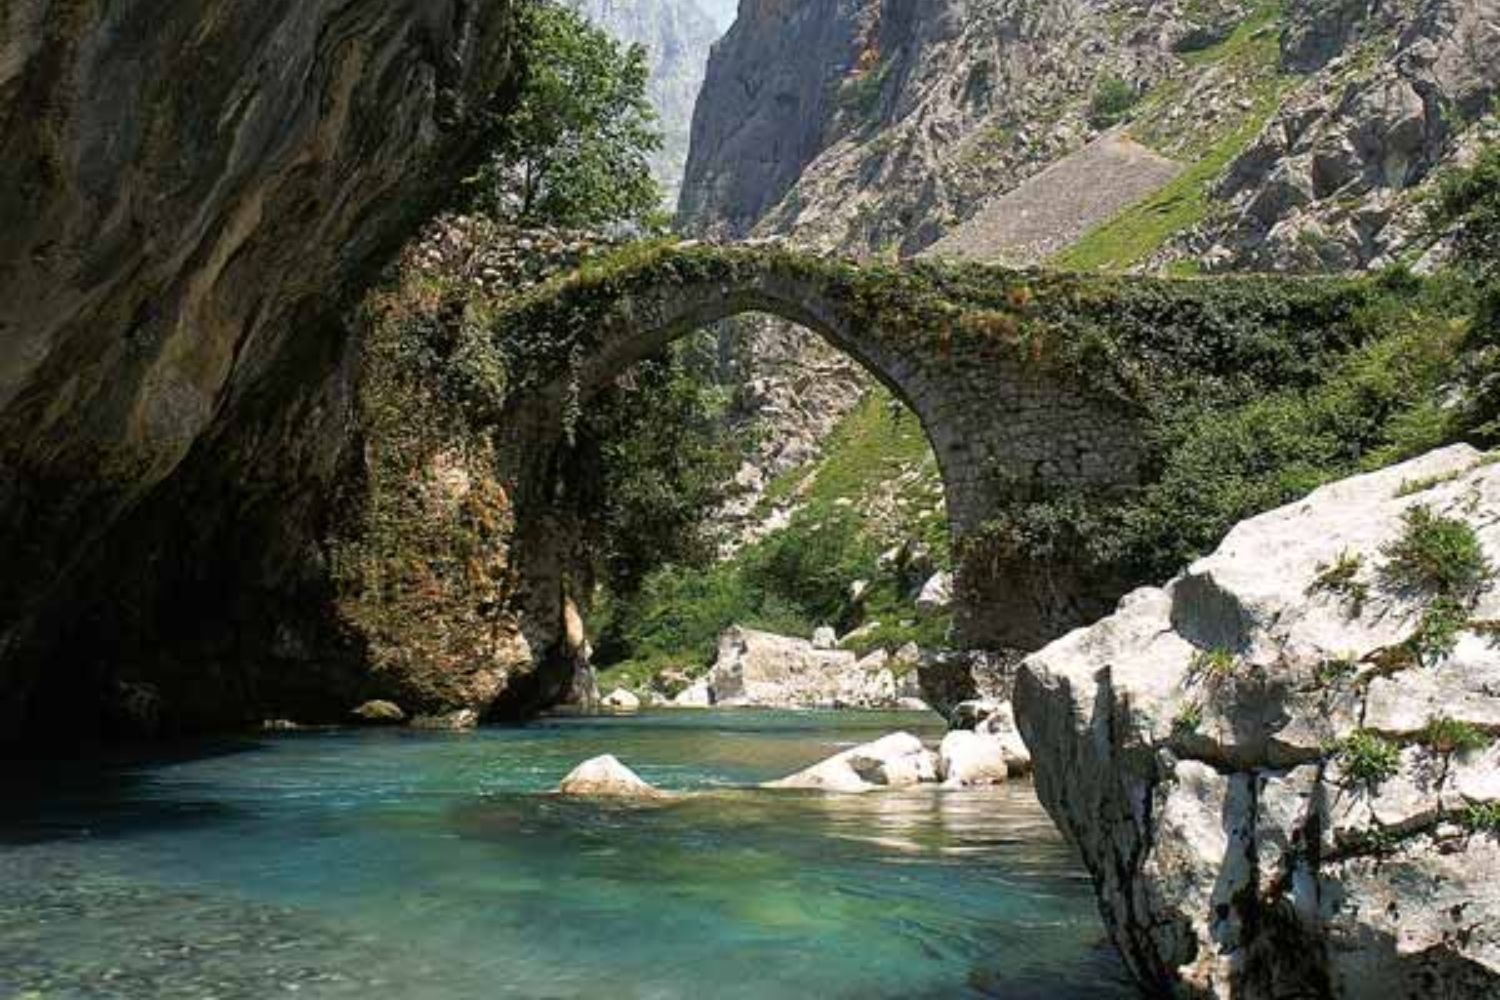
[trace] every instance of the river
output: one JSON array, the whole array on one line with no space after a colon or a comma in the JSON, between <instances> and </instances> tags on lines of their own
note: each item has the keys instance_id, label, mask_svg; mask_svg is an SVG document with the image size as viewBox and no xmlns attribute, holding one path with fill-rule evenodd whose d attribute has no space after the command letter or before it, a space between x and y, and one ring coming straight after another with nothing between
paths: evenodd
<instances>
[{"instance_id":1,"label":"river","mask_svg":"<svg viewBox=\"0 0 1500 1000\"><path fill-rule=\"evenodd\" d=\"M867 713L679 712L624 717L547 719L522 728L439 734L398 730L306 732L164 748L102 760L12 764L0 816L0 997L239 998L246 997L475 998L799 998L995 997L1007 1000L1090 1000L1133 996L1102 931L1086 875L1022 782L998 790L896 792L843 796L747 789L746 785L792 772L843 748L903 727L935 740L942 733L935 715ZM663 789L696 793L663 805L571 801L545 794L575 763L611 751Z\"/></svg>"}]
</instances>

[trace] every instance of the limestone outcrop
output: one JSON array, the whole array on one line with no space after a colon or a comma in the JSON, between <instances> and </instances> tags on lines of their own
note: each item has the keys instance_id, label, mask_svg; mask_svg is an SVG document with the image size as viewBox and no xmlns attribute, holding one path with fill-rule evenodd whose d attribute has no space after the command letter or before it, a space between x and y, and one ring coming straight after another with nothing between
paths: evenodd
<instances>
[{"instance_id":1,"label":"limestone outcrop","mask_svg":"<svg viewBox=\"0 0 1500 1000\"><path fill-rule=\"evenodd\" d=\"M1500 592L1492 585L1500 554L1500 463L1457 445L1389 469L1328 485L1297 503L1242 522L1218 548L1164 588L1135 591L1110 618L1062 638L1023 661L1015 695L1020 728L1035 757L1038 796L1093 872L1105 921L1138 981L1149 990L1193 997L1491 997L1500 993L1500 744Z\"/></svg>"},{"instance_id":2,"label":"limestone outcrop","mask_svg":"<svg viewBox=\"0 0 1500 1000\"><path fill-rule=\"evenodd\" d=\"M721 639L717 659L706 679L706 691L713 704L726 707L823 708L887 708L916 707L920 697L915 670L879 651L862 658L847 650L820 648L816 642L738 627L728 630ZM696 688L691 700L695 702L700 696Z\"/></svg>"}]
</instances>

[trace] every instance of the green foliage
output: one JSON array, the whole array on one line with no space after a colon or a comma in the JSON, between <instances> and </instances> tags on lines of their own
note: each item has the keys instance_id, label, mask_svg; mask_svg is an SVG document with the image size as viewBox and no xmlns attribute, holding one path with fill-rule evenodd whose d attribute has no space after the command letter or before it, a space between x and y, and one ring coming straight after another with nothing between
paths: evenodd
<instances>
[{"instance_id":1,"label":"green foliage","mask_svg":"<svg viewBox=\"0 0 1500 1000\"><path fill-rule=\"evenodd\" d=\"M1114 74L1106 74L1096 81L1089 107L1090 122L1097 128L1108 128L1124 120L1140 100L1140 92L1136 86Z\"/></svg>"},{"instance_id":2,"label":"green foliage","mask_svg":"<svg viewBox=\"0 0 1500 1000\"><path fill-rule=\"evenodd\" d=\"M1462 821L1465 827L1472 832L1500 836L1500 802L1469 803L1462 815Z\"/></svg>"},{"instance_id":3,"label":"green foliage","mask_svg":"<svg viewBox=\"0 0 1500 1000\"><path fill-rule=\"evenodd\" d=\"M1181 107L1191 76L1161 84L1133 111L1130 133L1162 154L1188 164L1183 173L1164 187L1088 233L1051 260L1058 267L1080 270L1124 270L1146 259L1172 237L1209 218L1216 205L1210 188L1228 164L1255 138L1280 105L1285 92L1297 81L1279 74L1278 26L1284 5L1278 1L1260 4L1224 41L1183 57L1192 65L1222 65L1227 76L1247 81L1249 108L1242 113L1230 113L1218 128L1206 129L1196 126L1186 130L1174 112Z\"/></svg>"},{"instance_id":4,"label":"green foliage","mask_svg":"<svg viewBox=\"0 0 1500 1000\"><path fill-rule=\"evenodd\" d=\"M597 651L599 663L606 668L620 663L649 664L644 673L653 673L667 667L699 672L710 663L722 631L735 624L793 635L809 635L815 623L802 611L772 593L752 587L737 564L724 563L701 570L668 566L651 573L635 593L628 595L607 594L592 622L591 630L598 638Z\"/></svg>"},{"instance_id":5,"label":"green foliage","mask_svg":"<svg viewBox=\"0 0 1500 1000\"><path fill-rule=\"evenodd\" d=\"M1492 582L1494 571L1473 529L1464 521L1438 514L1426 505L1415 505L1403 514L1402 535L1381 549L1386 559L1379 573L1385 585L1406 593L1442 598L1466 604L1476 598Z\"/></svg>"},{"instance_id":6,"label":"green foliage","mask_svg":"<svg viewBox=\"0 0 1500 1000\"><path fill-rule=\"evenodd\" d=\"M1234 676L1239 666L1239 659L1232 651L1224 649L1197 650L1188 669L1191 675L1215 683L1226 681Z\"/></svg>"},{"instance_id":7,"label":"green foliage","mask_svg":"<svg viewBox=\"0 0 1500 1000\"><path fill-rule=\"evenodd\" d=\"M1338 752L1344 773L1356 781L1373 787L1395 776L1400 770L1400 748L1369 730L1359 730L1348 737L1339 745Z\"/></svg>"},{"instance_id":8,"label":"green foliage","mask_svg":"<svg viewBox=\"0 0 1500 1000\"><path fill-rule=\"evenodd\" d=\"M1333 564L1320 564L1317 575L1308 590L1313 593L1322 592L1333 595L1343 602L1352 616L1357 617L1361 614L1370 592L1369 584L1357 578L1363 566L1363 558L1359 553L1347 551L1341 552Z\"/></svg>"},{"instance_id":9,"label":"green foliage","mask_svg":"<svg viewBox=\"0 0 1500 1000\"><path fill-rule=\"evenodd\" d=\"M867 120L873 120L880 109L880 100L891 70L891 62L882 62L876 66L853 75L843 83L838 92L839 105L845 110Z\"/></svg>"},{"instance_id":10,"label":"green foliage","mask_svg":"<svg viewBox=\"0 0 1500 1000\"><path fill-rule=\"evenodd\" d=\"M1173 734L1182 737L1193 735L1197 733L1201 727L1203 720L1203 709L1201 704L1195 701L1190 701L1183 704L1173 720L1172 726Z\"/></svg>"},{"instance_id":11,"label":"green foliage","mask_svg":"<svg viewBox=\"0 0 1500 1000\"><path fill-rule=\"evenodd\" d=\"M1071 560L1103 572L1109 566L1131 581L1163 580L1214 546L1237 521L1296 499L1326 482L1418 454L1455 438L1462 430L1436 402L1452 375L1464 328L1446 309L1466 302L1462 287L1440 282L1412 290L1388 279L1367 287L1365 300L1349 314L1315 319L1332 343L1368 338L1363 346L1307 364L1318 354L1277 353L1257 337L1239 345L1221 339L1236 321L1213 313L1192 324L1202 355L1195 372L1180 375L1159 367L1146 396L1150 482L1137 490L1025 496L989 526L988 546L1034 558ZM1359 581L1351 579L1343 590L1348 599L1359 597ZM1232 357L1240 358L1233 372L1218 369ZM1188 323L1181 310L1169 322Z\"/></svg>"},{"instance_id":12,"label":"green foliage","mask_svg":"<svg viewBox=\"0 0 1500 1000\"><path fill-rule=\"evenodd\" d=\"M606 584L620 594L631 594L651 571L666 564L696 564L711 560L717 546L706 517L723 498L723 486L735 467L735 448L724 418L726 395L692 370L680 352L638 364L629 378L593 400L581 416L574 455L573 495L591 519L590 549L598 557Z\"/></svg>"},{"instance_id":13,"label":"green foliage","mask_svg":"<svg viewBox=\"0 0 1500 1000\"><path fill-rule=\"evenodd\" d=\"M1347 655L1330 659L1320 664L1317 669L1315 678L1319 686L1328 687L1337 685L1357 672L1359 663L1351 656Z\"/></svg>"},{"instance_id":14,"label":"green foliage","mask_svg":"<svg viewBox=\"0 0 1500 1000\"><path fill-rule=\"evenodd\" d=\"M876 648L894 649L912 641L927 649L943 645L949 624L948 616L918 617L909 594L920 581L897 567L878 567L879 549L907 537L929 545L939 567L946 564L947 519L927 513L942 500L934 461L919 422L881 389L869 395L841 421L824 446L824 457L811 469L795 469L770 485L770 504L797 498L798 510L787 527L718 564L702 559L652 573L639 596L611 599L593 624L606 633L597 659L612 670L616 663L632 677L652 675L668 668L700 668L711 660L720 632L734 624L805 636L820 624L833 624L846 630L859 622L879 623L851 648L862 654ZM901 516L877 522L868 513L874 493L898 478L906 483L894 494ZM858 609L850 604L849 587L858 578L870 582Z\"/></svg>"},{"instance_id":15,"label":"green foliage","mask_svg":"<svg viewBox=\"0 0 1500 1000\"><path fill-rule=\"evenodd\" d=\"M1469 615L1466 607L1451 598L1444 597L1435 600L1425 608L1412 635L1406 641L1406 645L1419 664L1433 665L1449 656L1457 645L1459 635L1469 624Z\"/></svg>"},{"instance_id":16,"label":"green foliage","mask_svg":"<svg viewBox=\"0 0 1500 1000\"><path fill-rule=\"evenodd\" d=\"M524 77L515 107L497 127L490 163L477 179L479 207L497 217L529 225L544 224L584 227L645 218L660 208L661 197L646 158L662 145L646 90L650 67L643 47L623 47L579 14L553 0L537 0L521 7Z\"/></svg>"},{"instance_id":17,"label":"green foliage","mask_svg":"<svg viewBox=\"0 0 1500 1000\"><path fill-rule=\"evenodd\" d=\"M1422 743L1437 753L1445 754L1462 753L1486 748L1492 741L1491 735L1473 724L1447 717L1436 717L1429 720L1420 737Z\"/></svg>"},{"instance_id":18,"label":"green foliage","mask_svg":"<svg viewBox=\"0 0 1500 1000\"><path fill-rule=\"evenodd\" d=\"M1500 144L1490 144L1471 166L1447 172L1440 180L1430 216L1434 228L1453 233L1458 266L1484 278L1500 277Z\"/></svg>"},{"instance_id":19,"label":"green foliage","mask_svg":"<svg viewBox=\"0 0 1500 1000\"><path fill-rule=\"evenodd\" d=\"M835 622L841 618L847 607L849 585L873 567L877 553L875 540L862 531L857 516L846 511L828 511L820 516L799 513L787 529L775 533L746 553L744 564L745 579L756 589L775 595L817 622Z\"/></svg>"},{"instance_id":20,"label":"green foliage","mask_svg":"<svg viewBox=\"0 0 1500 1000\"><path fill-rule=\"evenodd\" d=\"M1453 234L1457 268L1472 277L1482 290L1481 304L1468 342L1463 375L1467 421L1475 426L1472 438L1483 443L1500 443L1500 144L1490 143L1471 166L1445 173L1430 207L1429 220L1434 231Z\"/></svg>"}]
</instances>

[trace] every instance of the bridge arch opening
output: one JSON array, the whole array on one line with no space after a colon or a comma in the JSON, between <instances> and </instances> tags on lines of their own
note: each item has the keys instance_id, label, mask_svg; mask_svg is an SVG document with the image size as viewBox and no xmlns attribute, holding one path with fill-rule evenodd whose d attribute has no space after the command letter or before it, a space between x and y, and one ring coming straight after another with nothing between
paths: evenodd
<instances>
[{"instance_id":1,"label":"bridge arch opening","mask_svg":"<svg viewBox=\"0 0 1500 1000\"><path fill-rule=\"evenodd\" d=\"M561 490L576 416L621 375L694 331L746 314L770 315L811 331L857 364L913 414L934 456L955 564L954 644L963 648L1032 648L1105 611L1117 594L1072 577L1066 566L1028 566L987 554L971 560L968 545L1021 489L1119 484L1134 477L1134 429L1120 412L1031 355L1026 277L997 271L994 292L977 304L941 286L944 277L906 268L885 271L805 255L751 248L681 248L606 272L579 275L533 296L503 322L512 330L533 332L527 355L533 366L519 372L500 423L513 468L521 470L516 493L517 553L529 591L542 603L579 598L577 524L571 523Z\"/></svg>"}]
</instances>

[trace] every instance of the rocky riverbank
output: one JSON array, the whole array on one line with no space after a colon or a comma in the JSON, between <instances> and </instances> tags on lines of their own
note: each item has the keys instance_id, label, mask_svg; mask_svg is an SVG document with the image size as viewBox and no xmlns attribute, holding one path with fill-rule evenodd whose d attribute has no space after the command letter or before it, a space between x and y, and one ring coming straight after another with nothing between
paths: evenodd
<instances>
[{"instance_id":1,"label":"rocky riverbank","mask_svg":"<svg viewBox=\"0 0 1500 1000\"><path fill-rule=\"evenodd\" d=\"M1500 551L1500 464L1464 445L1325 487L1302 501L1240 523L1215 553L1163 588L1137 590L1110 618L1059 640L1023 662L1017 687L1019 727L1036 755L1037 789L1044 804L1093 870L1106 923L1141 984L1187 997L1491 997L1500 993L1500 890L1492 875L1500 861L1500 597L1493 585Z\"/></svg>"}]
</instances>

